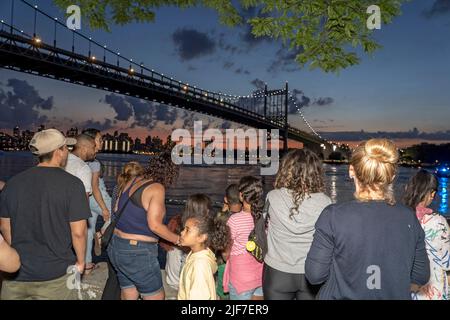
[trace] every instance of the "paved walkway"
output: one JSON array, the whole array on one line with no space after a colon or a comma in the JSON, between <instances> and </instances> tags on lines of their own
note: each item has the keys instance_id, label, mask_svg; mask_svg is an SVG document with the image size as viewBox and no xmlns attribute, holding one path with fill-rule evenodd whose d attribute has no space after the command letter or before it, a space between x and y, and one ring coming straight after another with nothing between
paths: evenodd
<instances>
[{"instance_id":1,"label":"paved walkway","mask_svg":"<svg viewBox=\"0 0 450 320\"><path fill-rule=\"evenodd\" d=\"M98 267L89 274L82 277L81 292L81 300L100 300L108 277L108 268L106 262L96 263ZM166 300L175 300L177 296L177 292L168 286L165 280L165 271L161 269L164 288L165 288Z\"/></svg>"},{"instance_id":2,"label":"paved walkway","mask_svg":"<svg viewBox=\"0 0 450 320\"><path fill-rule=\"evenodd\" d=\"M83 275L82 279L81 290L81 296L82 300L100 300L105 286L106 281L108 277L108 268L106 262L101 262L97 264L98 267L91 272L91 273L87 275Z\"/></svg>"}]
</instances>

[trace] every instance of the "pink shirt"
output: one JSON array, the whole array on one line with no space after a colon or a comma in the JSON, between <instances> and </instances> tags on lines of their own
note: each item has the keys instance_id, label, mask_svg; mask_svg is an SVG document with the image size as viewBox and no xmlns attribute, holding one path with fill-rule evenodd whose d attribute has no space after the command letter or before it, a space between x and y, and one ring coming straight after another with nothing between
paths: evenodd
<instances>
[{"instance_id":1,"label":"pink shirt","mask_svg":"<svg viewBox=\"0 0 450 320\"><path fill-rule=\"evenodd\" d=\"M254 229L254 222L253 218L251 214L243 211L241 211L230 216L227 223L230 229L231 234L231 238L233 241L233 245L230 254L233 255L238 255L247 253L246 246L250 232Z\"/></svg>"},{"instance_id":2,"label":"pink shirt","mask_svg":"<svg viewBox=\"0 0 450 320\"><path fill-rule=\"evenodd\" d=\"M224 272L223 283L224 291L228 292L228 284L231 282L238 294L247 291L255 289L262 286L262 280L263 264L257 261L246 249L246 244L248 241L248 237L254 226L252 214L241 211L241 212L233 214L229 219L227 223L230 229L233 244L227 264Z\"/></svg>"}]
</instances>

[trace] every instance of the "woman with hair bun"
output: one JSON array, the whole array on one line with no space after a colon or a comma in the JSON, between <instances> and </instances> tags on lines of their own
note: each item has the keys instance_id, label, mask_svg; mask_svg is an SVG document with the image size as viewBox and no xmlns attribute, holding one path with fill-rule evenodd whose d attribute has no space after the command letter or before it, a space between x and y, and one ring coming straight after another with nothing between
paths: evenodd
<instances>
[{"instance_id":1,"label":"woman with hair bun","mask_svg":"<svg viewBox=\"0 0 450 320\"><path fill-rule=\"evenodd\" d=\"M318 299L411 299L411 284L422 286L428 282L430 275L429 261L426 253L423 230L411 209L401 204L396 203L393 191L393 186L397 168L398 152L393 142L386 139L371 139L359 145L353 153L350 164L349 174L355 185L355 200L326 207L316 223L313 243L307 256L305 270L307 279L313 284L323 284L319 292Z\"/></svg>"}]
</instances>

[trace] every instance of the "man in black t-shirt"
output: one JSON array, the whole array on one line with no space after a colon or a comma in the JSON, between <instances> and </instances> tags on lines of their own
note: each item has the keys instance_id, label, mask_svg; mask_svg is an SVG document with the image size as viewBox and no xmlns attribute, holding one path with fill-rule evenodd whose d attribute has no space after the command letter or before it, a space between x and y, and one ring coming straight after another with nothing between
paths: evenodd
<instances>
[{"instance_id":1,"label":"man in black t-shirt","mask_svg":"<svg viewBox=\"0 0 450 320\"><path fill-rule=\"evenodd\" d=\"M30 149L39 159L38 165L14 176L9 180L0 196L0 229L6 241L12 245L18 252L22 263L21 268L7 281L3 282L1 298L18 300L29 299L76 299L77 288L74 284L75 277L84 272L87 229L87 220L90 216L89 206L81 180L64 171L68 155L67 145L75 144L76 139L66 138L57 130L49 129L35 134L30 144Z\"/></svg>"}]
</instances>

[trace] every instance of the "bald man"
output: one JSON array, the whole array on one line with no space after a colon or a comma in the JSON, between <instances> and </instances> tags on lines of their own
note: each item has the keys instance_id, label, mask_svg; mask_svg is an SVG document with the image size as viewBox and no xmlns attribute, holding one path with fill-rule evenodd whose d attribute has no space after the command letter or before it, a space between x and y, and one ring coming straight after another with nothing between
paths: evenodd
<instances>
[{"instance_id":1,"label":"bald man","mask_svg":"<svg viewBox=\"0 0 450 320\"><path fill-rule=\"evenodd\" d=\"M0 193L2 191L5 185L5 182L1 181L0 182Z\"/></svg>"},{"instance_id":2,"label":"bald man","mask_svg":"<svg viewBox=\"0 0 450 320\"><path fill-rule=\"evenodd\" d=\"M92 172L86 161L90 161L94 160L95 156L95 141L89 136L82 134L76 137L77 141L68 157L67 164L65 168L66 171L79 178L83 183L87 197L88 199L92 192Z\"/></svg>"}]
</instances>

